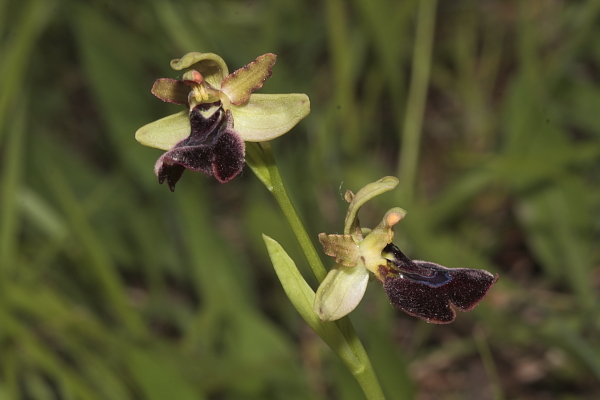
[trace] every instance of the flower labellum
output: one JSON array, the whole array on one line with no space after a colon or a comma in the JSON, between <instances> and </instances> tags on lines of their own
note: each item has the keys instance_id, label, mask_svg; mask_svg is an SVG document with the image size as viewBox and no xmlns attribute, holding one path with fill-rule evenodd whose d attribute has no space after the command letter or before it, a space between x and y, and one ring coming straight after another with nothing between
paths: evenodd
<instances>
[{"instance_id":1,"label":"flower labellum","mask_svg":"<svg viewBox=\"0 0 600 400\"><path fill-rule=\"evenodd\" d=\"M227 182L241 172L244 164L244 142L233 129L233 120L230 110L224 111L220 102L199 104L190 111L191 134L185 139L178 143L169 151L159 158L155 167L155 172L161 184L166 179L171 191L175 189L175 183L179 180L185 169L202 172L209 175L214 175L219 182Z\"/></svg>"},{"instance_id":2,"label":"flower labellum","mask_svg":"<svg viewBox=\"0 0 600 400\"><path fill-rule=\"evenodd\" d=\"M245 161L245 141L254 142L268 141L282 135L290 130L310 112L309 98L303 94L253 94L272 74L271 68L277 59L274 54L261 55L249 64L229 74L227 66L221 57L215 54L194 52L172 61L171 66L175 71L185 70L181 80L162 78L153 83L152 93L163 101L185 106L187 110L161 119L144 126L137 131L135 137L141 144L168 151L156 162L155 171L160 183L166 180L172 192L186 168L214 176L220 183L228 182L240 173Z\"/></svg>"},{"instance_id":3,"label":"flower labellum","mask_svg":"<svg viewBox=\"0 0 600 400\"><path fill-rule=\"evenodd\" d=\"M464 312L473 310L485 296L490 288L498 279L498 274L492 274L484 270L461 268L447 268L434 263L423 261L414 261L405 256L396 245L390 244L384 249L383 256L391 262L381 266L376 276L383 284L383 288L391 302L394 306L411 315L431 323L444 324L452 322L456 318L456 313L451 305Z\"/></svg>"}]
</instances>

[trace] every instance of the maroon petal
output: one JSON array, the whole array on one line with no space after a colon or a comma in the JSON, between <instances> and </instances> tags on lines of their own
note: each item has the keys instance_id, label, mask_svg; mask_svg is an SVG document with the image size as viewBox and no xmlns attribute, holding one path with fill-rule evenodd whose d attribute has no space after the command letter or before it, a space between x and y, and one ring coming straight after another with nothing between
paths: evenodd
<instances>
[{"instance_id":1,"label":"maroon petal","mask_svg":"<svg viewBox=\"0 0 600 400\"><path fill-rule=\"evenodd\" d=\"M243 140L233 129L233 119L231 115L231 111L227 110L227 117L228 125L218 138L214 148L214 152L213 169L214 175L221 183L225 183L232 179L242 171L245 161L245 144Z\"/></svg>"},{"instance_id":2,"label":"maroon petal","mask_svg":"<svg viewBox=\"0 0 600 400\"><path fill-rule=\"evenodd\" d=\"M167 78L162 78L155 81L151 90L152 94L164 101L176 104L187 105L188 103L188 96L191 90L191 88L183 82L178 80Z\"/></svg>"},{"instance_id":3,"label":"maroon petal","mask_svg":"<svg viewBox=\"0 0 600 400\"><path fill-rule=\"evenodd\" d=\"M484 298L490 288L497 280L498 276L483 270L460 268L452 269L441 266L437 264L424 261L414 261L405 256L395 245L391 244L384 249L384 255L392 265L382 272L384 289L391 303L398 308L411 315L432 323L444 324L452 322L455 318L456 314L451 304L461 311L470 311Z\"/></svg>"},{"instance_id":4,"label":"maroon petal","mask_svg":"<svg viewBox=\"0 0 600 400\"><path fill-rule=\"evenodd\" d=\"M158 160L155 166L155 172L161 185L166 180L171 191L175 191L175 186L181 177L186 168L187 169L212 175L212 155L213 151L211 146L201 145L196 146L191 146L175 148L162 155Z\"/></svg>"}]
</instances>

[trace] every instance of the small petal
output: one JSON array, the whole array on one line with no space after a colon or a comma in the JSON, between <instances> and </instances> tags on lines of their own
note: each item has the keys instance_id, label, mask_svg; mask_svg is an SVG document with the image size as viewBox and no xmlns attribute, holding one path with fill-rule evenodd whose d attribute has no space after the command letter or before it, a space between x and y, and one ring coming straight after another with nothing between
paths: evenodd
<instances>
[{"instance_id":1,"label":"small petal","mask_svg":"<svg viewBox=\"0 0 600 400\"><path fill-rule=\"evenodd\" d=\"M190 87L181 81L168 78L162 78L155 81L151 90L152 94L153 94L160 99L166 102L183 105L183 104L188 105L188 96L191 90Z\"/></svg>"},{"instance_id":2,"label":"small petal","mask_svg":"<svg viewBox=\"0 0 600 400\"><path fill-rule=\"evenodd\" d=\"M360 244L360 253L365 267L378 276L379 270L379 265L385 264L385 260L382 256L382 250L392 242L394 235L393 227L406 215L406 211L398 207L389 210L384 216L380 224L364 237L364 239Z\"/></svg>"},{"instance_id":3,"label":"small petal","mask_svg":"<svg viewBox=\"0 0 600 400\"><path fill-rule=\"evenodd\" d=\"M343 317L353 311L364 296L369 279L369 274L367 270L361 267L344 267L337 264L328 274L319 287L316 293L314 305L314 310L322 321L334 321Z\"/></svg>"},{"instance_id":4,"label":"small petal","mask_svg":"<svg viewBox=\"0 0 600 400\"><path fill-rule=\"evenodd\" d=\"M227 65L221 57L213 53L208 53L193 52L185 54L181 59L175 59L171 61L171 67L175 70L181 70L189 68L197 70L203 76L204 80L216 89L220 89L221 83L225 77L229 75Z\"/></svg>"},{"instance_id":5,"label":"small petal","mask_svg":"<svg viewBox=\"0 0 600 400\"><path fill-rule=\"evenodd\" d=\"M319 240L323 246L325 254L334 257L336 263L346 266L356 266L360 257L359 245L354 241L350 235L329 235L322 233L318 235Z\"/></svg>"},{"instance_id":6,"label":"small petal","mask_svg":"<svg viewBox=\"0 0 600 400\"><path fill-rule=\"evenodd\" d=\"M189 112L185 110L145 125L138 130L135 135L136 140L143 145L164 150L170 150L178 143L190 135L191 129L190 125Z\"/></svg>"},{"instance_id":7,"label":"small petal","mask_svg":"<svg viewBox=\"0 0 600 400\"><path fill-rule=\"evenodd\" d=\"M257 57L254 61L225 77L221 85L221 91L226 94L232 105L240 105L248 100L252 92L261 88L263 84L272 74L271 67L276 63L276 55L270 53Z\"/></svg>"},{"instance_id":8,"label":"small petal","mask_svg":"<svg viewBox=\"0 0 600 400\"><path fill-rule=\"evenodd\" d=\"M187 70L183 75L181 80L188 84L201 84L204 80L203 76L197 71L195 70Z\"/></svg>"},{"instance_id":9,"label":"small petal","mask_svg":"<svg viewBox=\"0 0 600 400\"><path fill-rule=\"evenodd\" d=\"M251 142L258 142L271 140L282 135L290 130L310 112L310 103L308 97L304 94L252 94L247 102L239 106L231 105L231 110L235 123L235 128L243 140Z\"/></svg>"}]
</instances>

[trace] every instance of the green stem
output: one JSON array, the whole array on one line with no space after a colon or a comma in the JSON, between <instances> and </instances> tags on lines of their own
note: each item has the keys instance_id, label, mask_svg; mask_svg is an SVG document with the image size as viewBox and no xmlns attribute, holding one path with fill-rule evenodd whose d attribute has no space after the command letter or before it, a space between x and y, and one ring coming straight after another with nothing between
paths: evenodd
<instances>
[{"instance_id":1,"label":"green stem","mask_svg":"<svg viewBox=\"0 0 600 400\"><path fill-rule=\"evenodd\" d=\"M405 118L403 128L398 173L402 187L402 192L407 201L411 202L414 198L421 135L430 70L435 24L435 17L437 0L421 0L419 4L417 27L412 64L412 72Z\"/></svg>"},{"instance_id":2,"label":"green stem","mask_svg":"<svg viewBox=\"0 0 600 400\"><path fill-rule=\"evenodd\" d=\"M361 342L356 333L351 322L348 317L345 317L335 322L348 342L348 344L357 357L361 362L363 367L359 370L354 370L350 369L350 371L361 387L365 395L368 400L385 400L385 397L381 388L379 381L364 347Z\"/></svg>"},{"instance_id":3,"label":"green stem","mask_svg":"<svg viewBox=\"0 0 600 400\"><path fill-rule=\"evenodd\" d=\"M260 149L255 148L257 145L248 146L248 156L247 160L248 164L270 192L272 193L291 227L311 268L319 283L325 278L327 272L304 226L292 204L285 188L275 161L271 146L269 142L263 142L259 144ZM258 174L255 168L256 161L262 161L266 167L269 177L265 178L264 174ZM256 160L255 152L262 150L262 154L257 155L263 160Z\"/></svg>"},{"instance_id":4,"label":"green stem","mask_svg":"<svg viewBox=\"0 0 600 400\"><path fill-rule=\"evenodd\" d=\"M483 364L489 379L492 393L495 400L503 400L505 399L498 374L490 348L487 341L486 335L483 329L480 327L475 329L474 336L476 345L480 355Z\"/></svg>"},{"instance_id":5,"label":"green stem","mask_svg":"<svg viewBox=\"0 0 600 400\"><path fill-rule=\"evenodd\" d=\"M3 184L0 188L0 252L1 256L0 261L0 297L4 296L6 284L11 273L17 270L17 266L19 244L17 240L19 233L20 215L18 197L22 184L26 150L25 146L27 113L27 101L21 97L21 107L16 110L11 126L6 128L9 133L3 150L3 168L0 172L0 180Z\"/></svg>"},{"instance_id":6,"label":"green stem","mask_svg":"<svg viewBox=\"0 0 600 400\"><path fill-rule=\"evenodd\" d=\"M246 162L253 172L273 195L291 227L310 266L319 283L325 279L327 272L295 209L285 189L270 143L265 142L261 143L248 143L246 149ZM349 319L345 317L335 322L345 339L346 343L362 364L358 368L353 360L348 360L339 353L340 357L360 386L368 400L386 400L368 355Z\"/></svg>"},{"instance_id":7,"label":"green stem","mask_svg":"<svg viewBox=\"0 0 600 400\"><path fill-rule=\"evenodd\" d=\"M247 143L246 161L248 165L265 186L274 196L292 229L314 274L321 283L327 273L319 256L306 230L293 206L285 188L274 157L270 143L264 142L260 143ZM386 400L377 377L368 356L349 319L345 317L337 321L327 323L335 323L346 339L346 343L359 360L361 365L357 367L355 361L347 359L343 356L343 352L336 352L360 385L365 395L368 400Z\"/></svg>"}]
</instances>

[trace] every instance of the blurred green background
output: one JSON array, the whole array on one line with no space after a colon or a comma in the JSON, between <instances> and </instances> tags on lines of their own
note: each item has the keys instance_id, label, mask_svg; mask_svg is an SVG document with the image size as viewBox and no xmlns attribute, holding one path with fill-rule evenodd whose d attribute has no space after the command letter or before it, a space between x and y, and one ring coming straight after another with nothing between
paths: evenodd
<instances>
[{"instance_id":1,"label":"blurred green background","mask_svg":"<svg viewBox=\"0 0 600 400\"><path fill-rule=\"evenodd\" d=\"M2 0L0 8L0 399L152 399L363 399L362 392L342 364L299 317L283 293L270 264L260 234L269 234L285 247L315 289L317 284L275 203L247 167L242 175L224 186L201 174L186 171L174 194L158 183L152 169L161 152L137 144L133 132L149 122L180 110L151 96L152 81L160 77L178 78L168 62L190 51L217 52L234 71L267 51L278 54L278 62L262 93L302 92L310 95L312 112L297 128L273 142L285 183L311 234L341 232L346 206L341 194L389 174L403 178L400 188L373 201L360 215L363 226L374 226L390 206L407 208L408 216L398 227L395 241L409 256L453 267L481 268L500 273L501 279L478 308L446 326L429 325L393 309L378 284L373 282L351 319L364 342L388 399L596 399L600 390L600 245L600 2L595 0L456 1L329 0L147 1ZM435 29L419 22L429 9L435 17ZM434 44L429 64L427 38ZM419 89L426 95L420 108Z\"/></svg>"}]
</instances>

